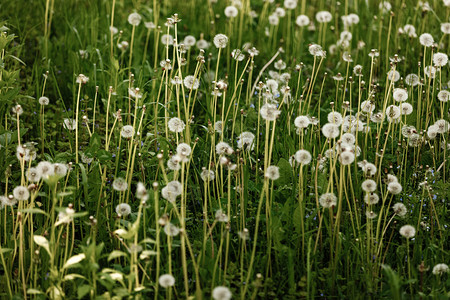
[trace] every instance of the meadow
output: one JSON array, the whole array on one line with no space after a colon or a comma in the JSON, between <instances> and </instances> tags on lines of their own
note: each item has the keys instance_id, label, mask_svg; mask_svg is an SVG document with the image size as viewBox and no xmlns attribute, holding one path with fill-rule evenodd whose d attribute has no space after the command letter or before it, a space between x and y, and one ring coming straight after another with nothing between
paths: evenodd
<instances>
[{"instance_id":1,"label":"meadow","mask_svg":"<svg viewBox=\"0 0 450 300\"><path fill-rule=\"evenodd\" d=\"M450 140L450 84L448 55L450 48L450 0L376 0L106 0L38 1L18 0L0 2L0 299L450 299Z\"/></svg>"}]
</instances>

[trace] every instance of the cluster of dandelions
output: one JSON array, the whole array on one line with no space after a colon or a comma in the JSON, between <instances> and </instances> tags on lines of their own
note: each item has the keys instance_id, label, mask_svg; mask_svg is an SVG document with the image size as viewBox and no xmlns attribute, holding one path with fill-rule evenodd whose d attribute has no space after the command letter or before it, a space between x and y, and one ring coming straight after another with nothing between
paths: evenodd
<instances>
[{"instance_id":1,"label":"cluster of dandelions","mask_svg":"<svg viewBox=\"0 0 450 300\"><path fill-rule=\"evenodd\" d=\"M19 201L27 201L30 197L30 193L38 190L41 182L53 183L66 176L71 168L71 164L57 163L51 163L47 161L41 161L35 166L31 166L33 160L33 156L30 156L28 161L30 164L30 167L26 169L25 173L27 182L29 185L25 186L21 185L14 188L12 194L0 197L0 203L1 207L8 206L14 206ZM26 156L22 154L22 149L19 145L17 157L21 160L25 160Z\"/></svg>"}]
</instances>

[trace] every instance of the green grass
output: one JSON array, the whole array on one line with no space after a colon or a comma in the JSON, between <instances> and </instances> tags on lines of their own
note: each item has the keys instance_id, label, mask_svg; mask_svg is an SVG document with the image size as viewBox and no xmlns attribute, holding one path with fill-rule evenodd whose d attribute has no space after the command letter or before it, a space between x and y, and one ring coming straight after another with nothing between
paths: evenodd
<instances>
[{"instance_id":1,"label":"green grass","mask_svg":"<svg viewBox=\"0 0 450 300\"><path fill-rule=\"evenodd\" d=\"M284 8L284 1L267 2L248 0L235 1L239 15L228 19L223 12L231 2L202 0L170 1L111 0L85 1L20 1L0 3L0 171L5 175L0 178L0 298L10 299L229 299L228 290L234 299L449 299L450 281L448 270L438 275L436 264L449 264L449 105L438 93L449 88L448 63L438 68L433 79L427 66L434 65L433 54L450 52L450 37L441 30L441 24L449 21L450 9L440 0L428 1L428 6L412 1L391 1L391 11L382 11L379 1L301 1L274 25L268 17ZM209 48L164 46L161 37L168 32L180 45L187 35L209 42ZM386 118L405 106L393 98L396 87L406 89L412 113ZM368 204L365 186L372 179L379 202ZM44 175L33 182L30 170L40 175L45 160L57 174ZM316 13L327 10L332 14L330 23L318 23ZM435 39L432 47L423 47L419 37L428 32ZM213 37L224 33L229 39L224 48L217 48ZM346 27L341 16L356 14L360 22ZM186 84L173 84L190 76L199 82L198 90ZM400 232L404 225L414 226L415 236L406 239ZM311 24L300 28L295 21L301 13L309 17ZM319 44L327 54L315 56L310 53L310 45ZM253 133L254 141L242 147L241 133ZM308 116L310 124L300 129L295 121L298 116ZM399 33L407 23L415 27L416 36ZM143 18L133 27L127 19L135 11ZM363 112L361 104L368 99L375 108L372 113ZM417 74L420 85L411 86L406 79L408 74ZM341 124L339 116L353 119L357 127ZM294 155L301 149L307 150L312 159L299 158ZM240 49L244 57L240 62L232 57L233 49ZM342 43L341 32L350 31L352 38ZM172 126L176 117L183 123L178 132ZM121 134L127 124L134 130L129 136ZM322 130L334 126L336 134L332 137ZM393 210L396 203L404 204L406 212ZM398 82L386 75L398 70ZM394 191L393 177L397 179L401 192ZM373 163L372 171L363 169L364 163ZM266 173L276 166L280 176ZM43 96L48 97L49 105L40 105ZM360 64L362 77L353 69ZM172 27L166 27L167 18L172 18ZM174 286L170 281L165 274L173 274ZM80 73L90 78L82 83ZM267 118L267 110L278 117ZM338 114L335 120L329 118L331 112ZM324 195L331 193L329 206ZM111 24L118 30L112 35ZM380 112L380 122L373 118ZM220 120L222 130L215 129ZM219 295L221 286L228 288Z\"/></svg>"}]
</instances>

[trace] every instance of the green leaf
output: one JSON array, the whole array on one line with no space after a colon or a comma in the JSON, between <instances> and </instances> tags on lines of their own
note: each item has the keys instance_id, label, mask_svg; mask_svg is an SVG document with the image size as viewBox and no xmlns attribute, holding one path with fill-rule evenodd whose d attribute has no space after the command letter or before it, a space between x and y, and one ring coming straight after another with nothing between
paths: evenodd
<instances>
[{"instance_id":1,"label":"green leaf","mask_svg":"<svg viewBox=\"0 0 450 300\"><path fill-rule=\"evenodd\" d=\"M85 197L88 197L88 182L85 168L83 164L81 163L78 164L81 170L82 180L82 181L84 192Z\"/></svg>"},{"instance_id":2,"label":"green leaf","mask_svg":"<svg viewBox=\"0 0 450 300\"><path fill-rule=\"evenodd\" d=\"M124 256L127 256L127 254L123 252L118 250L113 250L115 251L112 251L108 257L108 262L116 258Z\"/></svg>"},{"instance_id":3,"label":"green leaf","mask_svg":"<svg viewBox=\"0 0 450 300\"><path fill-rule=\"evenodd\" d=\"M1 255L2 254L12 251L14 249L6 248L1 248L0 251Z\"/></svg>"},{"instance_id":4,"label":"green leaf","mask_svg":"<svg viewBox=\"0 0 450 300\"><path fill-rule=\"evenodd\" d=\"M43 214L48 217L50 217L50 215L46 212L38 208L28 208L26 209L21 209L18 211L25 213L39 214Z\"/></svg>"},{"instance_id":5,"label":"green leaf","mask_svg":"<svg viewBox=\"0 0 450 300\"><path fill-rule=\"evenodd\" d=\"M102 149L103 150L99 150L96 155L97 159L101 162L109 161L112 160L112 155L111 153L107 151Z\"/></svg>"},{"instance_id":6,"label":"green leaf","mask_svg":"<svg viewBox=\"0 0 450 300\"><path fill-rule=\"evenodd\" d=\"M78 298L80 299L87 295L90 292L91 288L89 285L81 285L83 286L79 286L77 290Z\"/></svg>"},{"instance_id":7,"label":"green leaf","mask_svg":"<svg viewBox=\"0 0 450 300\"><path fill-rule=\"evenodd\" d=\"M68 259L65 264L64 263L63 269L68 268L80 262L85 259L85 254L83 253L81 254L75 255Z\"/></svg>"},{"instance_id":8,"label":"green leaf","mask_svg":"<svg viewBox=\"0 0 450 300\"><path fill-rule=\"evenodd\" d=\"M293 183L293 170L290 164L286 159L282 158L278 161L278 165L280 173L280 177L275 183L280 186L287 185L289 185Z\"/></svg>"},{"instance_id":9,"label":"green leaf","mask_svg":"<svg viewBox=\"0 0 450 300\"><path fill-rule=\"evenodd\" d=\"M49 248L49 244L48 240L44 237L43 236L35 235L34 238L34 242L38 245L46 250L50 256L51 258L52 256L52 255Z\"/></svg>"}]
</instances>

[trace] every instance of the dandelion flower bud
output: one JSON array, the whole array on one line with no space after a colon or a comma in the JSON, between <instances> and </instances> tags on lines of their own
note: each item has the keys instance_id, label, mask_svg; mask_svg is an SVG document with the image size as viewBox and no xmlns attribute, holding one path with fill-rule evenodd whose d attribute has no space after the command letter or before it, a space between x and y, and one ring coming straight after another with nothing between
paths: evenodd
<instances>
[{"instance_id":1,"label":"dandelion flower bud","mask_svg":"<svg viewBox=\"0 0 450 300\"><path fill-rule=\"evenodd\" d=\"M113 181L113 183L112 185L114 190L121 192L126 191L128 187L128 184L124 178L118 177Z\"/></svg>"},{"instance_id":2,"label":"dandelion flower bud","mask_svg":"<svg viewBox=\"0 0 450 300\"><path fill-rule=\"evenodd\" d=\"M172 275L168 274L164 274L159 277L159 284L164 288L166 288L171 287L175 285L175 279Z\"/></svg>"},{"instance_id":3,"label":"dandelion flower bud","mask_svg":"<svg viewBox=\"0 0 450 300\"><path fill-rule=\"evenodd\" d=\"M173 132L179 133L183 131L185 127L185 123L180 119L176 117L172 118L168 121L168 126L170 131Z\"/></svg>"},{"instance_id":4,"label":"dandelion flower bud","mask_svg":"<svg viewBox=\"0 0 450 300\"><path fill-rule=\"evenodd\" d=\"M408 239L415 237L416 231L414 227L410 225L405 225L400 228L399 233L404 237Z\"/></svg>"},{"instance_id":5,"label":"dandelion flower bud","mask_svg":"<svg viewBox=\"0 0 450 300\"><path fill-rule=\"evenodd\" d=\"M322 207L326 208L330 208L337 205L337 198L334 193L324 193L326 194L322 194L319 198L319 202Z\"/></svg>"},{"instance_id":6,"label":"dandelion flower bud","mask_svg":"<svg viewBox=\"0 0 450 300\"><path fill-rule=\"evenodd\" d=\"M136 13L131 13L128 17L128 22L133 26L138 26L140 23L142 18L139 14L135 12Z\"/></svg>"},{"instance_id":7,"label":"dandelion flower bud","mask_svg":"<svg viewBox=\"0 0 450 300\"><path fill-rule=\"evenodd\" d=\"M23 201L28 200L28 199L30 195L29 191L26 187L22 186L18 186L14 188L13 193L14 198L18 200L19 201Z\"/></svg>"},{"instance_id":8,"label":"dandelion flower bud","mask_svg":"<svg viewBox=\"0 0 450 300\"><path fill-rule=\"evenodd\" d=\"M447 264L443 263L441 263L434 266L432 272L434 275L438 275L440 276L444 274L449 272L449 268Z\"/></svg>"},{"instance_id":9,"label":"dandelion flower bud","mask_svg":"<svg viewBox=\"0 0 450 300\"><path fill-rule=\"evenodd\" d=\"M265 177L269 179L270 180L275 180L279 179L280 176L279 169L277 166L268 166L267 169L265 173Z\"/></svg>"},{"instance_id":10,"label":"dandelion flower bud","mask_svg":"<svg viewBox=\"0 0 450 300\"><path fill-rule=\"evenodd\" d=\"M121 203L116 206L116 213L120 216L126 217L131 213L131 209L130 205L129 205L125 203Z\"/></svg>"},{"instance_id":11,"label":"dandelion flower bud","mask_svg":"<svg viewBox=\"0 0 450 300\"><path fill-rule=\"evenodd\" d=\"M216 34L213 40L214 44L217 48L226 48L228 43L228 37L226 35L222 34Z\"/></svg>"}]
</instances>

